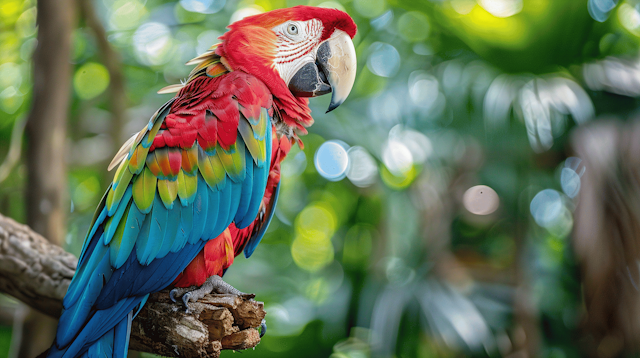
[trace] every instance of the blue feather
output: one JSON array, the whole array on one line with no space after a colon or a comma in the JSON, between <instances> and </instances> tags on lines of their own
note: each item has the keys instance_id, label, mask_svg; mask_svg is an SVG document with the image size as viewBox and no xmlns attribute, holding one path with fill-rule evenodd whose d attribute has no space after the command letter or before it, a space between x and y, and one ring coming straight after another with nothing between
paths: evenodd
<instances>
[{"instance_id":1,"label":"blue feather","mask_svg":"<svg viewBox=\"0 0 640 358\"><path fill-rule=\"evenodd\" d=\"M266 165L261 168L259 167L254 167L253 182L253 190L250 203L245 216L240 222L236 222L236 226L239 228L244 228L250 225L255 219L258 213L265 191L269 174L270 166ZM267 163L271 163L271 131L267 130L266 138L267 148Z\"/></svg>"},{"instance_id":2,"label":"blue feather","mask_svg":"<svg viewBox=\"0 0 640 358\"><path fill-rule=\"evenodd\" d=\"M112 330L104 335L99 339L84 353L87 358L109 358L113 356L114 335L114 331Z\"/></svg>"},{"instance_id":3,"label":"blue feather","mask_svg":"<svg viewBox=\"0 0 640 358\"><path fill-rule=\"evenodd\" d=\"M63 302L64 307L69 307L75 304L76 300L80 297L88 281L93 278L97 267L99 266L103 259L108 253L108 248L101 243L100 240L102 236L93 239L96 243L91 245L92 247L88 261L78 268L73 278ZM98 230L95 235L100 234L102 230Z\"/></svg>"},{"instance_id":4,"label":"blue feather","mask_svg":"<svg viewBox=\"0 0 640 358\"><path fill-rule=\"evenodd\" d=\"M269 216L265 222L261 227L258 233L251 237L244 249L244 253L246 258L250 257L266 232L268 226L272 219L275 212L275 208L279 194L280 188L280 183L277 184L272 200L272 207Z\"/></svg>"},{"instance_id":5,"label":"blue feather","mask_svg":"<svg viewBox=\"0 0 640 358\"><path fill-rule=\"evenodd\" d=\"M113 357L114 358L126 358L127 356L129 344L129 339L131 331L131 326L134 314L133 309L119 324L114 327Z\"/></svg>"},{"instance_id":6,"label":"blue feather","mask_svg":"<svg viewBox=\"0 0 640 358\"><path fill-rule=\"evenodd\" d=\"M246 175L245 179L242 183L242 193L237 211L234 220L237 223L241 222L247 213L247 211L249 208L252 196L253 188L254 164L250 153L247 149L246 154Z\"/></svg>"},{"instance_id":7,"label":"blue feather","mask_svg":"<svg viewBox=\"0 0 640 358\"><path fill-rule=\"evenodd\" d=\"M208 192L209 188L206 184L202 176L198 173L198 185L193 206L193 227L188 242L189 244L193 244L199 240L202 236L206 222L206 219L208 207Z\"/></svg>"},{"instance_id":8,"label":"blue feather","mask_svg":"<svg viewBox=\"0 0 640 358\"><path fill-rule=\"evenodd\" d=\"M204 247L205 241L200 241L193 245L188 245L178 252L169 254L163 258L154 260L149 266L144 267L144 271L140 273L133 284L134 290L131 292L136 295L149 292L155 292L161 290L171 283L188 265Z\"/></svg>"},{"instance_id":9,"label":"blue feather","mask_svg":"<svg viewBox=\"0 0 640 358\"><path fill-rule=\"evenodd\" d=\"M126 209L132 197L132 187L133 186L129 185L126 190L116 209L114 205L115 213L110 222L105 228L104 243L107 246L111 240Z\"/></svg>"},{"instance_id":10,"label":"blue feather","mask_svg":"<svg viewBox=\"0 0 640 358\"><path fill-rule=\"evenodd\" d=\"M222 233L226 228L230 224L227 224L227 220L229 216L229 210L232 192L234 183L231 180L221 192L219 203L219 217L216 223L214 231L215 238Z\"/></svg>"},{"instance_id":11,"label":"blue feather","mask_svg":"<svg viewBox=\"0 0 640 358\"><path fill-rule=\"evenodd\" d=\"M122 266L130 254L135 244L141 230L146 217L138 208L134 203L130 207L126 222L126 227L123 233L120 246L115 254L113 248L111 254L111 263L116 269Z\"/></svg>"},{"instance_id":12,"label":"blue feather","mask_svg":"<svg viewBox=\"0 0 640 358\"><path fill-rule=\"evenodd\" d=\"M108 251L104 250L100 261L93 271L84 275L88 278L81 281L83 289L80 300L64 307L65 309L60 319L60 326L65 328L57 333L57 341L59 345L64 346L68 344L74 339L75 333L79 331L85 323L93 305L96 301L105 282L110 278L112 272L109 264Z\"/></svg>"},{"instance_id":13,"label":"blue feather","mask_svg":"<svg viewBox=\"0 0 640 358\"><path fill-rule=\"evenodd\" d=\"M94 344L103 336L108 332L112 330L116 324L120 322L134 307L138 305L142 298L140 297L128 297L119 301L111 307L105 310L98 310L93 313L82 330L66 349L64 353L65 357L75 357L88 349Z\"/></svg>"},{"instance_id":14,"label":"blue feather","mask_svg":"<svg viewBox=\"0 0 640 358\"><path fill-rule=\"evenodd\" d=\"M165 231L164 236L161 247L156 256L158 258L162 258L168 254L174 242L177 237L177 232L179 228L181 217L181 206L177 205L168 211L167 225Z\"/></svg>"},{"instance_id":15,"label":"blue feather","mask_svg":"<svg viewBox=\"0 0 640 358\"><path fill-rule=\"evenodd\" d=\"M105 206L106 194L104 195L99 207L102 207L99 214L97 209L94 216L94 220L90 231L85 239L78 264L78 268L85 263L84 262L87 258L88 255L86 253L89 246L91 245L96 246L97 242L93 240L95 234L99 227L103 227L103 223L107 216L107 210ZM107 190L107 193L110 189L110 186Z\"/></svg>"},{"instance_id":16,"label":"blue feather","mask_svg":"<svg viewBox=\"0 0 640 358\"><path fill-rule=\"evenodd\" d=\"M242 191L242 183L232 183L231 187L232 187L230 202L227 219L224 226L223 230L231 224L238 210L241 199ZM256 213L254 217L258 214Z\"/></svg>"},{"instance_id":17,"label":"blue feather","mask_svg":"<svg viewBox=\"0 0 640 358\"><path fill-rule=\"evenodd\" d=\"M172 252L176 252L184 247L188 240L189 234L192 230L193 224L193 209L190 205L189 207L181 207L181 218L179 228L177 232L177 235L172 246L170 250Z\"/></svg>"},{"instance_id":18,"label":"blue feather","mask_svg":"<svg viewBox=\"0 0 640 358\"><path fill-rule=\"evenodd\" d=\"M145 257L145 249L147 248L150 237L150 233L152 218L152 214L150 213L145 215L145 218L142 224L142 226L136 239L136 244L134 245L137 258L141 262L143 262Z\"/></svg>"},{"instance_id":19,"label":"blue feather","mask_svg":"<svg viewBox=\"0 0 640 358\"><path fill-rule=\"evenodd\" d=\"M220 191L207 188L208 198L208 209L205 228L201 236L205 240L212 238L216 229L216 225L219 221L220 211L220 200L221 196ZM229 190L225 188L223 191Z\"/></svg>"},{"instance_id":20,"label":"blue feather","mask_svg":"<svg viewBox=\"0 0 640 358\"><path fill-rule=\"evenodd\" d=\"M138 257L140 261L143 265L148 264L153 260L161 249L167 224L168 212L161 200L159 195L156 194L154 200L153 208L151 212L151 218L149 234L146 243L141 245L144 248L142 257Z\"/></svg>"}]
</instances>

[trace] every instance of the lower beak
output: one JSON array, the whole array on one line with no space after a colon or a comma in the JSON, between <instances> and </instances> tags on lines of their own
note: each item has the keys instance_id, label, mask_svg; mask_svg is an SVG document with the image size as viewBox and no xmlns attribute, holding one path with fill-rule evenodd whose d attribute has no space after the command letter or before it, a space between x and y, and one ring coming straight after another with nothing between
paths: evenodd
<instances>
[{"instance_id":1,"label":"lower beak","mask_svg":"<svg viewBox=\"0 0 640 358\"><path fill-rule=\"evenodd\" d=\"M315 63L308 62L293 76L289 83L289 88L293 94L299 97L315 97L332 92L332 98L327 112L332 111L345 101L354 84L357 64L355 48L351 39L346 33L340 30L335 30L333 35L318 47Z\"/></svg>"}]
</instances>

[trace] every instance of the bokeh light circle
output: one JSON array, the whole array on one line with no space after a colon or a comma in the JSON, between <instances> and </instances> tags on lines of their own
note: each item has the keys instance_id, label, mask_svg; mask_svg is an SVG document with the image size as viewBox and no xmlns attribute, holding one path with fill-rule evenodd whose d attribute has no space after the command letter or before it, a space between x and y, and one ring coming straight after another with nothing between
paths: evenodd
<instances>
[{"instance_id":1,"label":"bokeh light circle","mask_svg":"<svg viewBox=\"0 0 640 358\"><path fill-rule=\"evenodd\" d=\"M330 181L337 181L343 179L346 175L349 165L349 157L344 144L338 141L332 140L324 143L319 147L315 154L314 161L315 166L319 174Z\"/></svg>"},{"instance_id":2,"label":"bokeh light circle","mask_svg":"<svg viewBox=\"0 0 640 358\"><path fill-rule=\"evenodd\" d=\"M424 73L420 73L411 77L409 83L409 94L412 101L416 106L426 109L432 108L439 95L439 81L432 75Z\"/></svg>"},{"instance_id":3,"label":"bokeh light circle","mask_svg":"<svg viewBox=\"0 0 640 358\"><path fill-rule=\"evenodd\" d=\"M478 4L488 12L496 17L503 18L515 15L522 11L523 7L523 0L479 0Z\"/></svg>"},{"instance_id":4,"label":"bokeh light circle","mask_svg":"<svg viewBox=\"0 0 640 358\"><path fill-rule=\"evenodd\" d=\"M229 23L233 23L242 19L246 17L259 14L264 12L265 11L262 7L255 5L251 5L253 6L244 7L237 10L233 13L230 19Z\"/></svg>"},{"instance_id":5,"label":"bokeh light circle","mask_svg":"<svg viewBox=\"0 0 640 358\"><path fill-rule=\"evenodd\" d=\"M409 11L401 16L398 20L398 30L401 36L406 40L410 42L415 42L424 41L428 37L430 30L430 26L427 17L419 11Z\"/></svg>"},{"instance_id":6,"label":"bokeh light circle","mask_svg":"<svg viewBox=\"0 0 640 358\"><path fill-rule=\"evenodd\" d=\"M568 157L565 161L563 166L560 171L560 182L563 192L570 198L574 199L578 194L580 190L581 186L581 178L584 173L586 169L582 162L581 158L575 157Z\"/></svg>"},{"instance_id":7,"label":"bokeh light circle","mask_svg":"<svg viewBox=\"0 0 640 358\"><path fill-rule=\"evenodd\" d=\"M412 169L413 163L413 156L411 151L403 142L396 139L390 139L383 145L382 160L386 167L393 175L402 176Z\"/></svg>"},{"instance_id":8,"label":"bokeh light circle","mask_svg":"<svg viewBox=\"0 0 640 358\"><path fill-rule=\"evenodd\" d=\"M330 205L325 202L315 202L304 208L296 218L294 223L296 235L291 247L291 251L294 262L303 269L313 272L318 270L324 267L333 261L334 255L334 249L331 240L338 226L338 220L336 212Z\"/></svg>"},{"instance_id":9,"label":"bokeh light circle","mask_svg":"<svg viewBox=\"0 0 640 358\"><path fill-rule=\"evenodd\" d=\"M167 25L156 22L150 22L142 25L136 30L133 36L133 41L135 53L137 58L142 64L149 65L160 65L166 63L169 59L170 52L172 48L172 39L171 32Z\"/></svg>"},{"instance_id":10,"label":"bokeh light circle","mask_svg":"<svg viewBox=\"0 0 640 358\"><path fill-rule=\"evenodd\" d=\"M568 197L573 198L577 195L580 189L581 183L580 177L573 169L569 168L563 168L561 171L561 184L563 191Z\"/></svg>"},{"instance_id":11,"label":"bokeh light circle","mask_svg":"<svg viewBox=\"0 0 640 358\"><path fill-rule=\"evenodd\" d=\"M110 81L109 71L102 64L91 62L89 62L80 67L75 73L73 79L73 83L75 91L80 98L85 100L94 98L104 92L108 86Z\"/></svg>"},{"instance_id":12,"label":"bokeh light circle","mask_svg":"<svg viewBox=\"0 0 640 358\"><path fill-rule=\"evenodd\" d=\"M207 14L211 14L216 13L223 9L226 3L226 0L180 0L180 5L186 10L191 12L195 12Z\"/></svg>"},{"instance_id":13,"label":"bokeh light circle","mask_svg":"<svg viewBox=\"0 0 640 358\"><path fill-rule=\"evenodd\" d=\"M374 184L378 174L378 168L374 159L367 150L359 146L354 146L348 150L349 162L349 169L347 172L347 178L355 185L359 187L366 187Z\"/></svg>"},{"instance_id":14,"label":"bokeh light circle","mask_svg":"<svg viewBox=\"0 0 640 358\"><path fill-rule=\"evenodd\" d=\"M219 42L218 37L222 36L218 31L212 30L207 30L199 34L197 38L196 53L200 54L204 53L209 50L213 44Z\"/></svg>"},{"instance_id":15,"label":"bokeh light circle","mask_svg":"<svg viewBox=\"0 0 640 358\"><path fill-rule=\"evenodd\" d=\"M463 206L470 212L477 215L487 215L493 213L498 209L500 201L497 193L491 188L485 185L478 185L470 188L463 194Z\"/></svg>"},{"instance_id":16,"label":"bokeh light circle","mask_svg":"<svg viewBox=\"0 0 640 358\"><path fill-rule=\"evenodd\" d=\"M535 195L530 205L530 210L533 217L537 224L546 228L552 227L554 223L560 216L563 212L564 206L561 195L558 191L551 189L544 189Z\"/></svg>"},{"instance_id":17,"label":"bokeh light circle","mask_svg":"<svg viewBox=\"0 0 640 358\"><path fill-rule=\"evenodd\" d=\"M355 0L353 3L355 8L358 13L365 17L369 18L373 18L378 16L384 13L386 9L386 0Z\"/></svg>"},{"instance_id":18,"label":"bokeh light circle","mask_svg":"<svg viewBox=\"0 0 640 358\"><path fill-rule=\"evenodd\" d=\"M589 0L587 6L588 11L591 17L595 20L599 22L603 22L607 20L609 16L611 11L614 9L617 4L618 0Z\"/></svg>"},{"instance_id":19,"label":"bokeh light circle","mask_svg":"<svg viewBox=\"0 0 640 358\"><path fill-rule=\"evenodd\" d=\"M395 47L389 44L380 42L375 42L370 47L370 54L367 60L367 66L371 72L380 77L391 77L396 74L399 69L401 60L399 53Z\"/></svg>"}]
</instances>

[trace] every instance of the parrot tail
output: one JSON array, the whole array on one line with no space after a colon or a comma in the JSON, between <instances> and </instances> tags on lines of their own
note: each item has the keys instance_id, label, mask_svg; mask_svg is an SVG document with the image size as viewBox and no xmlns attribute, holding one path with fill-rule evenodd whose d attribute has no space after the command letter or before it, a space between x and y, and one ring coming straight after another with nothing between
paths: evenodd
<instances>
[{"instance_id":1,"label":"parrot tail","mask_svg":"<svg viewBox=\"0 0 640 358\"><path fill-rule=\"evenodd\" d=\"M81 358L126 358L128 352L129 340L134 311L132 311L127 315L112 329L105 334L92 345L82 354Z\"/></svg>"},{"instance_id":2,"label":"parrot tail","mask_svg":"<svg viewBox=\"0 0 640 358\"><path fill-rule=\"evenodd\" d=\"M47 351L41 354L38 358L42 357L55 358L73 358L77 357L88 358L125 358L127 357L132 321L138 311L132 310L118 323L112 329L108 331L89 346L85 348L84 352L78 355L77 351L73 352L69 350L70 346L61 350L57 349L55 344Z\"/></svg>"}]
</instances>

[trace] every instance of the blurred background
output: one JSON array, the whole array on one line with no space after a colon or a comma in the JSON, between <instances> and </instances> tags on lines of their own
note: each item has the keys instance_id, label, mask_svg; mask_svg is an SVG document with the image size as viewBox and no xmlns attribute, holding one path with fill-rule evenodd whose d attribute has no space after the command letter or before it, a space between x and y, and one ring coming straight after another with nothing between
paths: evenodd
<instances>
[{"instance_id":1,"label":"blurred background","mask_svg":"<svg viewBox=\"0 0 640 358\"><path fill-rule=\"evenodd\" d=\"M239 256L224 279L265 302L269 331L256 350L221 354L248 357L638 357L640 350L640 107L640 0L310 0L113 0L0 0L0 213L26 223L77 256L95 208L112 176L105 168L123 141L144 126L155 110L171 97L155 93L162 87L182 81L191 69L183 63L208 49L231 22L251 14L302 4L340 8L348 12L360 27L354 41L358 55L358 75L351 96L338 110L324 115L329 97L310 100L316 122L304 139L304 150L294 148L284 163L282 190L275 217L264 240L249 261ZM33 357L51 344L51 323L6 295L0 298L0 357Z\"/></svg>"}]
</instances>

